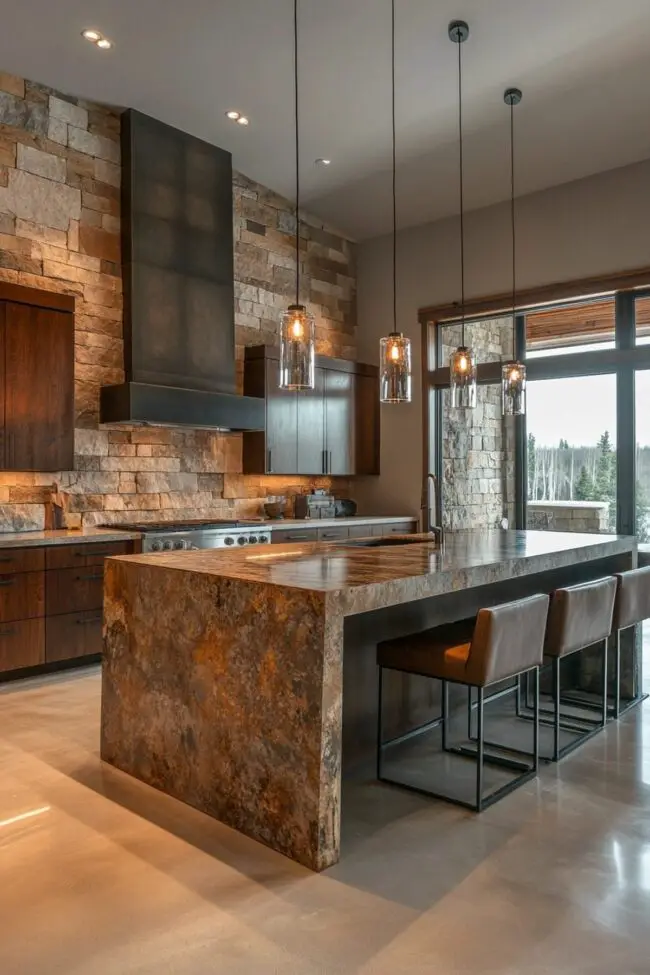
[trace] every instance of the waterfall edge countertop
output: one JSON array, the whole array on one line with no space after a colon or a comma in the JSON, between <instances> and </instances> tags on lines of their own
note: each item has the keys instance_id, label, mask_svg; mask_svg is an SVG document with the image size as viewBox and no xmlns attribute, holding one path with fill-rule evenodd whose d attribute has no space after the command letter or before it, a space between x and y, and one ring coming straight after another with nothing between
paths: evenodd
<instances>
[{"instance_id":1,"label":"waterfall edge countertop","mask_svg":"<svg viewBox=\"0 0 650 975\"><path fill-rule=\"evenodd\" d=\"M0 549L7 548L14 548L45 547L57 545L86 544L108 542L118 542L139 540L143 537L141 532L95 528L78 530L67 529L55 530L14 532L0 532Z\"/></svg>"},{"instance_id":2,"label":"waterfall edge countertop","mask_svg":"<svg viewBox=\"0 0 650 975\"><path fill-rule=\"evenodd\" d=\"M636 539L625 537L550 533L498 531L449 535L443 553L432 542L376 547L329 543L255 546L241 552L203 551L110 558L106 559L102 688L101 759L316 871L339 860L343 706L343 661L361 661L366 650L370 655L360 686L375 696L374 643L388 634L401 635L474 613L479 605L513 598L512 592L550 590L568 579L580 581L636 566ZM360 691L359 678L346 686L346 694ZM376 729L376 714L367 726Z\"/></svg>"},{"instance_id":3,"label":"waterfall edge countertop","mask_svg":"<svg viewBox=\"0 0 650 975\"><path fill-rule=\"evenodd\" d=\"M497 531L448 533L444 550L440 550L430 536L412 535L388 540L373 538L371 547L365 547L363 541L290 543L275 545L271 548L252 546L244 550L205 550L164 554L119 556L120 561L163 569L285 588L307 590L317 593L336 593L340 594L339 610L348 615L433 596L455 589L493 583L524 574L537 573L632 550L636 543L633 537L535 531Z\"/></svg>"}]
</instances>

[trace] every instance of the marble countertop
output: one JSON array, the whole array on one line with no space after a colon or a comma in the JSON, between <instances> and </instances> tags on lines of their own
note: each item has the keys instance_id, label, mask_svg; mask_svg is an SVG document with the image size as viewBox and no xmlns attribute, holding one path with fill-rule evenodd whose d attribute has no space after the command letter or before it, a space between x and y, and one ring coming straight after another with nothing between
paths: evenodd
<instances>
[{"instance_id":1,"label":"marble countertop","mask_svg":"<svg viewBox=\"0 0 650 975\"><path fill-rule=\"evenodd\" d=\"M349 615L469 587L503 581L511 577L536 573L635 550L635 537L535 531L495 531L448 533L443 551L427 536L401 536L419 541L403 545L387 544L371 547L350 543L287 543L269 548L253 546L243 550L213 550L119 557L123 561L165 569L321 593L339 593L343 613Z\"/></svg>"},{"instance_id":2,"label":"marble countertop","mask_svg":"<svg viewBox=\"0 0 650 975\"><path fill-rule=\"evenodd\" d=\"M45 547L55 545L78 544L104 542L116 542L142 539L142 534L138 532L108 529L90 528L81 530L60 530L13 532L0 533L0 548L27 547Z\"/></svg>"}]
</instances>

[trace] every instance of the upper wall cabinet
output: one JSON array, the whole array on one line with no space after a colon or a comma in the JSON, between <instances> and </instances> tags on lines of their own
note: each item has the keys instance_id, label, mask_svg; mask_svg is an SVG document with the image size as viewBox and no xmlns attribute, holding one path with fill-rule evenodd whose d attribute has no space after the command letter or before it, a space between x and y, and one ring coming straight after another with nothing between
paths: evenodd
<instances>
[{"instance_id":1,"label":"upper wall cabinet","mask_svg":"<svg viewBox=\"0 0 650 975\"><path fill-rule=\"evenodd\" d=\"M74 469L74 299L66 295L52 294L12 285L0 284L0 469L10 471L53 471Z\"/></svg>"},{"instance_id":2,"label":"upper wall cabinet","mask_svg":"<svg viewBox=\"0 0 650 975\"><path fill-rule=\"evenodd\" d=\"M279 389L279 352L277 348L261 346L245 349L244 394L264 397L266 402L266 431L244 433L243 470L244 474L283 474L347 476L379 473L379 423L378 370L375 366L318 356L316 360L316 381L314 390L294 392Z\"/></svg>"}]
</instances>

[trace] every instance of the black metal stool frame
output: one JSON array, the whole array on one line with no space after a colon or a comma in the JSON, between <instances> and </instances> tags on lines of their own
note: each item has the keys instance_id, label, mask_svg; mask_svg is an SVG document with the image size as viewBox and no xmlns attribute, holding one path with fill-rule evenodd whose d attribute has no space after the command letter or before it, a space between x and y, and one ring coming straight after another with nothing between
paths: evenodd
<instances>
[{"instance_id":1,"label":"black metal stool frame","mask_svg":"<svg viewBox=\"0 0 650 975\"><path fill-rule=\"evenodd\" d=\"M484 706L486 702L485 687L478 687L476 749L463 746L452 747L449 743L449 727L450 723L448 693L448 685L452 683L466 688L471 696L472 686L459 681L442 680L442 711L441 716L411 731L387 741L382 741L383 675L384 667L379 666L378 688L377 759L376 777L378 781L403 788L413 792L452 803L479 813L538 775L539 767L539 667L530 668L525 674L533 672L535 689L533 715L534 727L532 756L528 753L492 742L486 742L484 734ZM476 760L476 785L474 802L464 800L388 778L382 774L382 756L384 749L436 728L442 725L443 750ZM484 763L522 772L517 777L487 795L483 796ZM485 753L485 746L499 748L506 752L530 755L532 759L532 765ZM470 729L471 733L471 700L470 696ZM431 679L428 674L415 674ZM493 697L501 697L500 693Z\"/></svg>"}]
</instances>

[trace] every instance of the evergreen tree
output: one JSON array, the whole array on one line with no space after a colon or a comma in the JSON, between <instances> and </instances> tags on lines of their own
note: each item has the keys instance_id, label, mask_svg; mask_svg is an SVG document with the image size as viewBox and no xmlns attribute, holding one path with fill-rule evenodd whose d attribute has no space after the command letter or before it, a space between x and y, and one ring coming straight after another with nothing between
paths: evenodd
<instances>
[{"instance_id":1,"label":"evergreen tree","mask_svg":"<svg viewBox=\"0 0 650 975\"><path fill-rule=\"evenodd\" d=\"M616 490L616 456L612 449L609 432L605 431L598 441L598 456L595 475L593 500L606 501L612 505L615 500Z\"/></svg>"},{"instance_id":2,"label":"evergreen tree","mask_svg":"<svg viewBox=\"0 0 650 975\"><path fill-rule=\"evenodd\" d=\"M590 479L587 470L585 466L582 466L580 472L575 488L575 500L579 501L592 500L593 496L593 484Z\"/></svg>"},{"instance_id":3,"label":"evergreen tree","mask_svg":"<svg viewBox=\"0 0 650 975\"><path fill-rule=\"evenodd\" d=\"M535 496L535 487L537 462L536 457L536 443L535 436L531 433L528 434L527 449L528 485L528 500L538 500Z\"/></svg>"},{"instance_id":4,"label":"evergreen tree","mask_svg":"<svg viewBox=\"0 0 650 975\"><path fill-rule=\"evenodd\" d=\"M650 541L650 501L647 490L641 482L637 480L636 487L636 520L635 533L639 542L646 542Z\"/></svg>"},{"instance_id":5,"label":"evergreen tree","mask_svg":"<svg viewBox=\"0 0 650 975\"><path fill-rule=\"evenodd\" d=\"M559 449L562 450L567 450L569 449L569 445L567 440L561 438L559 444Z\"/></svg>"}]
</instances>

